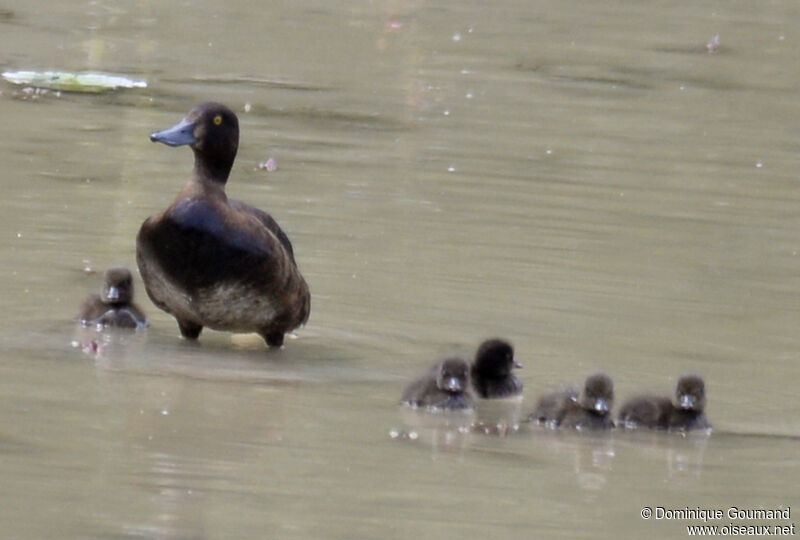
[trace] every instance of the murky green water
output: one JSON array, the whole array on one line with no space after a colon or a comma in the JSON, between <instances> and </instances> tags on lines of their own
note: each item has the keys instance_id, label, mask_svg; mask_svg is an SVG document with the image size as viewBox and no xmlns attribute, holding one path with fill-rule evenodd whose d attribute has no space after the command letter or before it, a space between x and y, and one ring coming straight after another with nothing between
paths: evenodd
<instances>
[{"instance_id":1,"label":"murky green water","mask_svg":"<svg viewBox=\"0 0 800 540\"><path fill-rule=\"evenodd\" d=\"M257 6L251 2L11 2L0 5L0 68L103 70L149 80L148 90L98 96L62 95L23 100L17 88L2 84L0 286L0 533L3 538L318 538L685 537L687 521L642 520L641 508L797 508L800 351L800 107L798 99L800 7L794 2L504 2L274 2ZM227 192L271 212L288 232L313 296L311 320L283 350L269 353L258 340L206 331L197 346L180 340L175 322L152 305L136 284L153 326L144 335L98 338L77 333L72 321L82 298L99 286L99 275L83 272L121 263L134 267L134 237L142 220L165 207L188 176L192 153L149 143L148 132L171 125L195 104L211 99L226 102L240 114L242 144ZM524 365L525 413L540 392L579 380L599 367L614 374L619 400L641 390L670 392L676 375L687 368L706 375L714 433L709 439L641 433L591 437L526 430L503 437L466 433L407 416L396 406L404 383L437 355L459 347L467 351L492 334L509 337ZM91 356L70 343L98 339L102 352ZM256 170L268 156L277 160L278 172ZM720 51L708 55L704 44L719 33Z\"/></svg>"}]
</instances>

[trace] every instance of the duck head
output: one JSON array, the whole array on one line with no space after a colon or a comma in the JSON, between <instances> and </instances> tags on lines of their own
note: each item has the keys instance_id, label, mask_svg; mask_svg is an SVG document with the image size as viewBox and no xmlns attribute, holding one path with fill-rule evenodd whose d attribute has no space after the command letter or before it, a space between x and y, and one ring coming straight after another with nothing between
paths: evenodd
<instances>
[{"instance_id":1,"label":"duck head","mask_svg":"<svg viewBox=\"0 0 800 540\"><path fill-rule=\"evenodd\" d=\"M190 145L195 155L195 172L200 177L223 183L227 180L238 149L239 129L237 116L231 109L219 103L209 102L197 106L190 111L184 119L174 126L151 134L150 139L154 142L159 142L172 146Z\"/></svg>"},{"instance_id":2,"label":"duck head","mask_svg":"<svg viewBox=\"0 0 800 540\"><path fill-rule=\"evenodd\" d=\"M584 409L599 415L605 415L609 413L612 407L614 398L613 389L613 382L610 376L603 372L599 372L587 377L580 399L580 406Z\"/></svg>"},{"instance_id":3,"label":"duck head","mask_svg":"<svg viewBox=\"0 0 800 540\"><path fill-rule=\"evenodd\" d=\"M478 349L472 366L473 376L489 379L503 379L509 376L514 368L520 368L523 366L514 359L514 351L512 345L506 341L499 339L490 339L483 342Z\"/></svg>"},{"instance_id":4,"label":"duck head","mask_svg":"<svg viewBox=\"0 0 800 540\"><path fill-rule=\"evenodd\" d=\"M466 361L460 358L449 358L442 361L439 366L436 381L437 387L441 390L452 394L466 392L469 388L470 383L469 378L469 367Z\"/></svg>"},{"instance_id":5,"label":"duck head","mask_svg":"<svg viewBox=\"0 0 800 540\"><path fill-rule=\"evenodd\" d=\"M121 267L117 267L106 270L101 291L101 298L104 303L109 304L127 304L131 302L133 298L133 282L131 273L127 268Z\"/></svg>"},{"instance_id":6,"label":"duck head","mask_svg":"<svg viewBox=\"0 0 800 540\"><path fill-rule=\"evenodd\" d=\"M684 374L679 378L676 390L676 404L677 408L687 411L703 412L706 402L705 391L705 387L703 378L695 374Z\"/></svg>"}]
</instances>

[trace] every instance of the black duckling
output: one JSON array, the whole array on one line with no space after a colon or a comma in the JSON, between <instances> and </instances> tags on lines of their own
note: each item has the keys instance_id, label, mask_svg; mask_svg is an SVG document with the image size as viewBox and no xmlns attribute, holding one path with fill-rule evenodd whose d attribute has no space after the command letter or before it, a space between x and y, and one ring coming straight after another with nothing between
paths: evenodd
<instances>
[{"instance_id":1,"label":"black duckling","mask_svg":"<svg viewBox=\"0 0 800 540\"><path fill-rule=\"evenodd\" d=\"M641 427L684 431L702 429L710 429L711 425L704 413L706 401L704 380L699 375L687 374L679 378L676 389L675 402L666 396L640 396L632 398L621 407L618 416L618 422L622 427L631 428Z\"/></svg>"},{"instance_id":2,"label":"black duckling","mask_svg":"<svg viewBox=\"0 0 800 540\"><path fill-rule=\"evenodd\" d=\"M545 395L540 398L534 411L529 417L529 421L535 421L553 427L558 427L582 429L608 429L614 426L610 413L613 403L613 382L610 376L601 372L587 377L583 391L579 394L576 390L572 389L550 393Z\"/></svg>"},{"instance_id":3,"label":"black duckling","mask_svg":"<svg viewBox=\"0 0 800 540\"><path fill-rule=\"evenodd\" d=\"M88 297L83 303L79 315L79 320L82 325L87 326L118 327L125 328L142 328L147 326L146 318L143 312L133 301L133 279L130 271L123 267L109 268L104 274L102 290L100 294L94 294Z\"/></svg>"},{"instance_id":4,"label":"black duckling","mask_svg":"<svg viewBox=\"0 0 800 540\"><path fill-rule=\"evenodd\" d=\"M151 140L172 146L189 145L194 153L194 168L191 178L166 210L147 219L141 227L137 237L137 261L148 295L157 306L176 317L182 336L196 340L204 326L232 332L258 332L271 348L283 345L284 334L307 322L310 310L310 296L307 284L298 270L290 240L270 215L243 202L227 198L225 188L238 148L239 131L237 116L227 107L217 103L204 103L191 110L183 120L172 128L151 134Z\"/></svg>"},{"instance_id":5,"label":"black duckling","mask_svg":"<svg viewBox=\"0 0 800 540\"><path fill-rule=\"evenodd\" d=\"M523 388L522 382L511 372L515 368L523 367L519 362L515 361L513 347L508 342L498 339L491 339L483 342L477 350L471 369L471 375L473 387L478 395L483 398L504 398L521 395Z\"/></svg>"},{"instance_id":6,"label":"black duckling","mask_svg":"<svg viewBox=\"0 0 800 540\"><path fill-rule=\"evenodd\" d=\"M438 362L426 373L409 384L404 391L402 397L402 403L417 407L424 407L436 409L465 410L474 408L474 398L470 387L469 364L464 360L457 357L451 357Z\"/></svg>"}]
</instances>

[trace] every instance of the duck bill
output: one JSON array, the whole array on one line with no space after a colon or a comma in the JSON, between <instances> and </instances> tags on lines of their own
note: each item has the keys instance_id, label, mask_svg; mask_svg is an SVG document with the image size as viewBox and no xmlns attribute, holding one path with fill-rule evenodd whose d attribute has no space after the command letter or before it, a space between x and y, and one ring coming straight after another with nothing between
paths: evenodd
<instances>
[{"instance_id":1,"label":"duck bill","mask_svg":"<svg viewBox=\"0 0 800 540\"><path fill-rule=\"evenodd\" d=\"M106 296L108 301L115 301L119 300L120 296L120 293L118 288L113 286L109 287Z\"/></svg>"},{"instance_id":2,"label":"duck bill","mask_svg":"<svg viewBox=\"0 0 800 540\"><path fill-rule=\"evenodd\" d=\"M449 377L444 380L444 389L450 392L458 392L463 391L463 387L462 383L460 379L456 377Z\"/></svg>"},{"instance_id":3,"label":"duck bill","mask_svg":"<svg viewBox=\"0 0 800 540\"><path fill-rule=\"evenodd\" d=\"M687 410L691 410L695 408L696 401L693 395L683 394L680 398L679 404L681 409Z\"/></svg>"},{"instance_id":4,"label":"duck bill","mask_svg":"<svg viewBox=\"0 0 800 540\"><path fill-rule=\"evenodd\" d=\"M594 410L599 413L606 413L609 411L609 407L608 402L604 399L597 399L594 404Z\"/></svg>"},{"instance_id":5,"label":"duck bill","mask_svg":"<svg viewBox=\"0 0 800 540\"><path fill-rule=\"evenodd\" d=\"M149 138L153 142L160 142L172 146L190 145L194 144L198 141L194 135L195 123L184 119L174 126L164 130L152 133Z\"/></svg>"}]
</instances>

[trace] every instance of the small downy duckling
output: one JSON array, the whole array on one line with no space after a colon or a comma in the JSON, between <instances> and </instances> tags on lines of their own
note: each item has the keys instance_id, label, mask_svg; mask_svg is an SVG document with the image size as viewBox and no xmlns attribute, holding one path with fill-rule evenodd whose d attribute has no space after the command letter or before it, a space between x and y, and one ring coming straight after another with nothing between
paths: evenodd
<instances>
[{"instance_id":1,"label":"small downy duckling","mask_svg":"<svg viewBox=\"0 0 800 540\"><path fill-rule=\"evenodd\" d=\"M434 364L425 374L411 382L405 389L402 396L401 403L416 407L423 407L432 409L453 410L469 410L474 408L474 399L470 386L469 364L461 358L455 357L449 357Z\"/></svg>"},{"instance_id":2,"label":"small downy duckling","mask_svg":"<svg viewBox=\"0 0 800 540\"><path fill-rule=\"evenodd\" d=\"M495 399L511 397L521 395L523 388L523 383L511 372L515 368L522 368L521 364L514 359L514 351L512 345L506 341L499 339L490 339L483 342L477 350L471 369L471 377L473 387L478 396L482 398Z\"/></svg>"},{"instance_id":3,"label":"small downy duckling","mask_svg":"<svg viewBox=\"0 0 800 540\"><path fill-rule=\"evenodd\" d=\"M137 261L147 293L156 306L174 316L183 337L196 340L204 327L239 333L255 332L262 336L269 347L282 347L285 334L306 323L310 312L310 296L308 287L297 266L289 238L270 215L250 205L227 197L225 187L238 150L239 135L238 118L227 106L217 103L204 103L192 109L183 120L173 127L151 134L150 140L172 146L189 145L194 154L194 170L189 180L166 210L149 218L142 224L137 237Z\"/></svg>"},{"instance_id":4,"label":"small downy duckling","mask_svg":"<svg viewBox=\"0 0 800 540\"><path fill-rule=\"evenodd\" d=\"M650 396L646 395L635 397L627 401L620 409L618 416L618 423L621 427L630 428L636 428L640 427L683 431L708 429L712 427L704 412L706 403L705 386L703 378L695 374L684 374L679 379L677 384L674 403L668 396Z\"/></svg>"},{"instance_id":5,"label":"small downy duckling","mask_svg":"<svg viewBox=\"0 0 800 540\"><path fill-rule=\"evenodd\" d=\"M587 377L583 390L580 394L574 389L569 389L546 394L539 399L533 412L528 419L554 428L558 427L581 429L608 429L614 426L610 413L613 403L614 396L613 389L613 381L610 376L603 372L599 372Z\"/></svg>"},{"instance_id":6,"label":"small downy duckling","mask_svg":"<svg viewBox=\"0 0 800 540\"><path fill-rule=\"evenodd\" d=\"M143 312L133 301L133 279L130 271L124 267L115 267L107 270L104 274L103 283L100 294L93 294L84 301L79 314L79 321L84 326L116 327L125 328L143 328L147 326L146 318Z\"/></svg>"}]
</instances>

